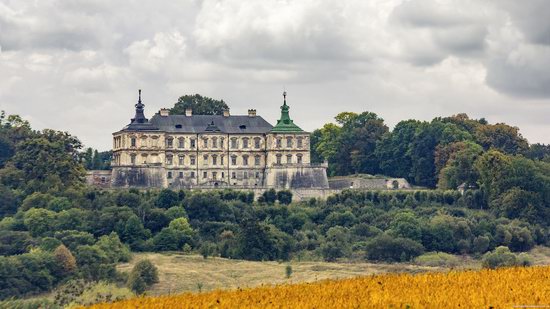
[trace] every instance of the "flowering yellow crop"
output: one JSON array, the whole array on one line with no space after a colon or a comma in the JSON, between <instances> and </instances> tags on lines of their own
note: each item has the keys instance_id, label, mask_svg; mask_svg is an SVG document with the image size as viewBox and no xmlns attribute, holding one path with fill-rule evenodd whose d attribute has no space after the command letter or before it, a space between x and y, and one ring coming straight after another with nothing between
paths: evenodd
<instances>
[{"instance_id":1,"label":"flowering yellow crop","mask_svg":"<svg viewBox=\"0 0 550 309\"><path fill-rule=\"evenodd\" d=\"M524 305L536 306L547 305L550 309L550 267L511 268L492 270L471 271L440 273L425 273L416 275L406 274L389 274L341 280L329 280L321 282L274 286L265 286L243 290L217 291L196 294L188 293L175 296L147 297L136 298L112 304L98 304L91 308L245 308L511 308Z\"/></svg>"}]
</instances>

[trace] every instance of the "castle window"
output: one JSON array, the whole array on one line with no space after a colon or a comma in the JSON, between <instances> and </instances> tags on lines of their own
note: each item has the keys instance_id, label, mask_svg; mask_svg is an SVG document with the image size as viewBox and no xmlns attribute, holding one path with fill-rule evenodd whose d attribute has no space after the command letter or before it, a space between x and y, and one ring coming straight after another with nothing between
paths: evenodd
<instances>
[{"instance_id":1,"label":"castle window","mask_svg":"<svg viewBox=\"0 0 550 309\"><path fill-rule=\"evenodd\" d=\"M166 158L166 164L168 165L172 165L173 163L173 156L171 155L167 155Z\"/></svg>"},{"instance_id":2,"label":"castle window","mask_svg":"<svg viewBox=\"0 0 550 309\"><path fill-rule=\"evenodd\" d=\"M219 146L217 145L218 139L215 137L213 137L212 140L212 148L216 148Z\"/></svg>"},{"instance_id":3,"label":"castle window","mask_svg":"<svg viewBox=\"0 0 550 309\"><path fill-rule=\"evenodd\" d=\"M217 178L217 172L212 172L212 177L215 181Z\"/></svg>"},{"instance_id":4,"label":"castle window","mask_svg":"<svg viewBox=\"0 0 550 309\"><path fill-rule=\"evenodd\" d=\"M224 172L221 172L221 177L223 180L224 176Z\"/></svg>"},{"instance_id":5,"label":"castle window","mask_svg":"<svg viewBox=\"0 0 550 309\"><path fill-rule=\"evenodd\" d=\"M282 155L281 154L277 154L276 157L276 164L280 165L282 162L281 157L282 159Z\"/></svg>"},{"instance_id":6,"label":"castle window","mask_svg":"<svg viewBox=\"0 0 550 309\"><path fill-rule=\"evenodd\" d=\"M173 146L173 138L168 138L166 141L166 147L168 148L172 148Z\"/></svg>"},{"instance_id":7,"label":"castle window","mask_svg":"<svg viewBox=\"0 0 550 309\"><path fill-rule=\"evenodd\" d=\"M203 155L203 165L208 165L208 155Z\"/></svg>"},{"instance_id":8,"label":"castle window","mask_svg":"<svg viewBox=\"0 0 550 309\"><path fill-rule=\"evenodd\" d=\"M259 155L255 156L255 165L258 166L260 165L260 161L261 159Z\"/></svg>"},{"instance_id":9,"label":"castle window","mask_svg":"<svg viewBox=\"0 0 550 309\"><path fill-rule=\"evenodd\" d=\"M231 177L232 179L236 179L236 172L232 172Z\"/></svg>"},{"instance_id":10,"label":"castle window","mask_svg":"<svg viewBox=\"0 0 550 309\"><path fill-rule=\"evenodd\" d=\"M137 138L133 137L131 139L131 147L136 147L136 139Z\"/></svg>"},{"instance_id":11,"label":"castle window","mask_svg":"<svg viewBox=\"0 0 550 309\"><path fill-rule=\"evenodd\" d=\"M212 158L212 165L217 165L217 155L213 155Z\"/></svg>"},{"instance_id":12,"label":"castle window","mask_svg":"<svg viewBox=\"0 0 550 309\"><path fill-rule=\"evenodd\" d=\"M302 137L298 137L297 142L297 146L298 148L302 148L303 146L303 139Z\"/></svg>"},{"instance_id":13,"label":"castle window","mask_svg":"<svg viewBox=\"0 0 550 309\"><path fill-rule=\"evenodd\" d=\"M292 155L288 154L290 155L285 156L287 157L287 163L290 163L288 164L292 163Z\"/></svg>"},{"instance_id":14,"label":"castle window","mask_svg":"<svg viewBox=\"0 0 550 309\"><path fill-rule=\"evenodd\" d=\"M191 178L195 178L195 173L193 170L190 174L190 176Z\"/></svg>"},{"instance_id":15,"label":"castle window","mask_svg":"<svg viewBox=\"0 0 550 309\"><path fill-rule=\"evenodd\" d=\"M204 148L208 148L208 139L205 139L203 140L204 144Z\"/></svg>"},{"instance_id":16,"label":"castle window","mask_svg":"<svg viewBox=\"0 0 550 309\"><path fill-rule=\"evenodd\" d=\"M220 139L220 147L223 148L224 146L224 139L222 136Z\"/></svg>"},{"instance_id":17,"label":"castle window","mask_svg":"<svg viewBox=\"0 0 550 309\"><path fill-rule=\"evenodd\" d=\"M231 159L231 164L233 165L237 165L237 158L236 156L232 156Z\"/></svg>"},{"instance_id":18,"label":"castle window","mask_svg":"<svg viewBox=\"0 0 550 309\"><path fill-rule=\"evenodd\" d=\"M179 155L178 158L178 165L180 165L180 166L184 165L184 157L183 155Z\"/></svg>"},{"instance_id":19,"label":"castle window","mask_svg":"<svg viewBox=\"0 0 550 309\"><path fill-rule=\"evenodd\" d=\"M220 156L220 164L223 165L224 165L224 156L222 156L224 155Z\"/></svg>"},{"instance_id":20,"label":"castle window","mask_svg":"<svg viewBox=\"0 0 550 309\"><path fill-rule=\"evenodd\" d=\"M207 172L203 172L203 178L207 178Z\"/></svg>"},{"instance_id":21,"label":"castle window","mask_svg":"<svg viewBox=\"0 0 550 309\"><path fill-rule=\"evenodd\" d=\"M258 179L260 178L260 173L258 172L257 171L255 175L257 180Z\"/></svg>"},{"instance_id":22,"label":"castle window","mask_svg":"<svg viewBox=\"0 0 550 309\"><path fill-rule=\"evenodd\" d=\"M237 147L237 139L235 138L234 137L231 141L231 147L232 149L236 149Z\"/></svg>"},{"instance_id":23,"label":"castle window","mask_svg":"<svg viewBox=\"0 0 550 309\"><path fill-rule=\"evenodd\" d=\"M196 148L196 141L195 139L191 139L190 142L191 149L192 148Z\"/></svg>"},{"instance_id":24,"label":"castle window","mask_svg":"<svg viewBox=\"0 0 550 309\"><path fill-rule=\"evenodd\" d=\"M245 171L243 174L243 178L246 179L248 179L248 172Z\"/></svg>"},{"instance_id":25,"label":"castle window","mask_svg":"<svg viewBox=\"0 0 550 309\"><path fill-rule=\"evenodd\" d=\"M132 165L135 165L136 163L136 154L130 154L130 160Z\"/></svg>"},{"instance_id":26,"label":"castle window","mask_svg":"<svg viewBox=\"0 0 550 309\"><path fill-rule=\"evenodd\" d=\"M167 177L168 179L172 179L172 172L170 171L168 172L167 173Z\"/></svg>"},{"instance_id":27,"label":"castle window","mask_svg":"<svg viewBox=\"0 0 550 309\"><path fill-rule=\"evenodd\" d=\"M303 156L300 154L298 154L297 157L297 162L298 164L302 164L303 160Z\"/></svg>"},{"instance_id":28,"label":"castle window","mask_svg":"<svg viewBox=\"0 0 550 309\"><path fill-rule=\"evenodd\" d=\"M258 137L254 139L254 147L257 149L261 148L260 147L260 137L259 139Z\"/></svg>"},{"instance_id":29,"label":"castle window","mask_svg":"<svg viewBox=\"0 0 550 309\"><path fill-rule=\"evenodd\" d=\"M190 165L194 165L196 164L196 160L195 156L190 156Z\"/></svg>"},{"instance_id":30,"label":"castle window","mask_svg":"<svg viewBox=\"0 0 550 309\"><path fill-rule=\"evenodd\" d=\"M293 144L292 142L292 138L291 137L287 137L286 140L287 144L287 148L291 148Z\"/></svg>"},{"instance_id":31,"label":"castle window","mask_svg":"<svg viewBox=\"0 0 550 309\"><path fill-rule=\"evenodd\" d=\"M243 158L243 165L246 166L248 165L248 158L250 158L246 155L244 155Z\"/></svg>"},{"instance_id":32,"label":"castle window","mask_svg":"<svg viewBox=\"0 0 550 309\"><path fill-rule=\"evenodd\" d=\"M178 141L178 148L184 148L184 138L179 138Z\"/></svg>"},{"instance_id":33,"label":"castle window","mask_svg":"<svg viewBox=\"0 0 550 309\"><path fill-rule=\"evenodd\" d=\"M183 178L184 176L184 174L181 170L179 173L179 178Z\"/></svg>"},{"instance_id":34,"label":"castle window","mask_svg":"<svg viewBox=\"0 0 550 309\"><path fill-rule=\"evenodd\" d=\"M248 148L248 144L249 140L248 138L243 138L243 148L246 149Z\"/></svg>"},{"instance_id":35,"label":"castle window","mask_svg":"<svg viewBox=\"0 0 550 309\"><path fill-rule=\"evenodd\" d=\"M281 148L282 146L282 140L281 138L277 138L276 141L276 146L277 148Z\"/></svg>"}]
</instances>

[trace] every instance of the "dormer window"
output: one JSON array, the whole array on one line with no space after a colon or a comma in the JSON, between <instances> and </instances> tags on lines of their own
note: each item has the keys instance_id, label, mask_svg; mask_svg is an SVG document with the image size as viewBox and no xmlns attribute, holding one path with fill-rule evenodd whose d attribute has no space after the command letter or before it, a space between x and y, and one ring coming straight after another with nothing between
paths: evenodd
<instances>
[{"instance_id":1,"label":"dormer window","mask_svg":"<svg viewBox=\"0 0 550 309\"><path fill-rule=\"evenodd\" d=\"M239 129L244 130L246 129L246 125L241 125L240 124Z\"/></svg>"},{"instance_id":2,"label":"dormer window","mask_svg":"<svg viewBox=\"0 0 550 309\"><path fill-rule=\"evenodd\" d=\"M182 127L182 125L180 124L176 124L175 127L177 129L181 129Z\"/></svg>"}]
</instances>

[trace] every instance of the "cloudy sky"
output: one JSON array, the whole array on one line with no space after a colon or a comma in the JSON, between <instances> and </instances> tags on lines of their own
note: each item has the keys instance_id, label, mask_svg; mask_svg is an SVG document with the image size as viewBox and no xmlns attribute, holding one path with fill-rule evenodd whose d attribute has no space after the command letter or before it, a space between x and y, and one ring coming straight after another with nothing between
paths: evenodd
<instances>
[{"instance_id":1,"label":"cloudy sky","mask_svg":"<svg viewBox=\"0 0 550 309\"><path fill-rule=\"evenodd\" d=\"M179 95L197 93L227 101L233 114L244 114L248 108L256 108L260 114L273 124L278 117L283 89L286 88L292 116L304 129L313 130L330 121L341 111L375 111L391 126L404 119L412 118L425 120L464 112L475 118L484 117L491 122L504 122L521 128L522 134L532 142L550 143L550 1L544 0L267 0L154 0L50 0L22 1L0 0L0 110L23 116L35 127L66 130L79 137L85 145L105 150L110 149L112 133L127 124L132 116L138 88L142 89L148 117L162 107L171 107Z\"/></svg>"}]
</instances>

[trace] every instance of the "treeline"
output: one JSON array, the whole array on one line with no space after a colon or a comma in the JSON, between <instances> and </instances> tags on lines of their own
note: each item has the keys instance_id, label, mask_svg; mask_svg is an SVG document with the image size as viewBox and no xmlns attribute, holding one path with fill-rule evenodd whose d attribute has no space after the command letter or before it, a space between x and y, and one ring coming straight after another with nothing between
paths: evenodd
<instances>
[{"instance_id":1,"label":"treeline","mask_svg":"<svg viewBox=\"0 0 550 309\"><path fill-rule=\"evenodd\" d=\"M529 145L526 139L521 136L519 129L502 123L490 124L484 119L471 119L465 114L460 114L449 117L435 118L431 122L412 120L405 120L398 123L392 131L384 124L384 120L370 111L359 114L346 112L335 116L336 124L330 123L313 132L311 146L312 160L320 162L326 159L329 163L329 174L334 175L346 175L358 173L379 174L406 178L413 184L431 188L454 189L462 183L475 186L479 176L473 169L475 160L484 153L490 150L495 150L507 156L522 156L528 159L549 161L550 147L541 144Z\"/></svg>"}]
</instances>

